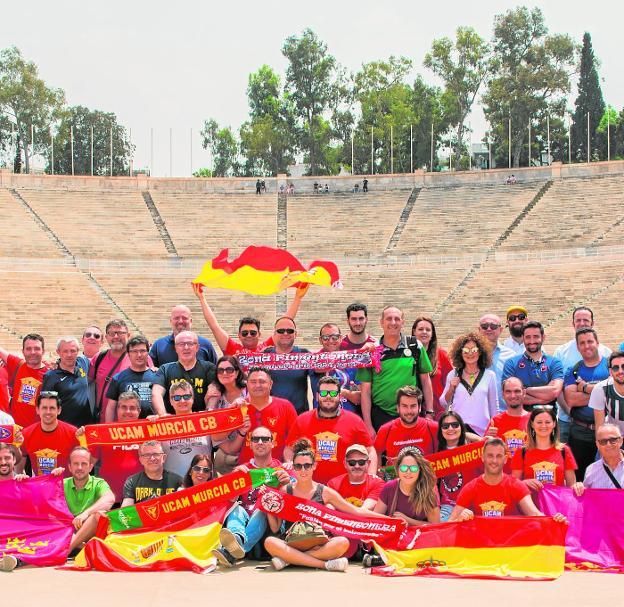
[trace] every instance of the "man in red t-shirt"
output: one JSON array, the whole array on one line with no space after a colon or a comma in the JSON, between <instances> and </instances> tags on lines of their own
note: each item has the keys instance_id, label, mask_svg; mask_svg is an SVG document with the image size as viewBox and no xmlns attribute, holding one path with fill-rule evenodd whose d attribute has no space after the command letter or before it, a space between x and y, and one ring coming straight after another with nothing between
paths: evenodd
<instances>
[{"instance_id":1,"label":"man in red t-shirt","mask_svg":"<svg viewBox=\"0 0 624 607\"><path fill-rule=\"evenodd\" d=\"M10 353L0 347L0 358L6 363L11 402L9 411L18 425L25 427L38 422L35 406L43 381L43 376L50 368L43 363L44 347L44 339L40 334L32 333L23 337L22 344L23 359Z\"/></svg>"},{"instance_id":2,"label":"man in red t-shirt","mask_svg":"<svg viewBox=\"0 0 624 607\"><path fill-rule=\"evenodd\" d=\"M393 465L399 452L404 448L408 446L416 448L425 456L437 452L437 434L438 426L437 422L419 416L424 394L417 386L408 386L401 387L397 392L397 410L399 417L381 426L377 433L375 441L375 449L380 459L386 453L386 465Z\"/></svg>"},{"instance_id":3,"label":"man in red t-shirt","mask_svg":"<svg viewBox=\"0 0 624 607\"><path fill-rule=\"evenodd\" d=\"M204 285L193 283L193 289L200 303L204 317L215 338L218 346L225 355L236 355L242 352L261 352L266 348L275 345L272 336L261 342L260 320L253 317L244 317L239 320L238 342L231 338L227 332L220 325L212 309L206 301L203 291ZM309 288L307 284L297 288L294 298L286 314L290 318L294 319L298 312L301 301Z\"/></svg>"},{"instance_id":4,"label":"man in red t-shirt","mask_svg":"<svg viewBox=\"0 0 624 607\"><path fill-rule=\"evenodd\" d=\"M504 399L507 404L507 410L493 417L486 428L485 436L500 437L507 445L507 458L504 470L507 474L511 474L511 459L518 448L526 446L528 437L527 430L530 413L524 410L523 406L525 391L522 381L514 375L503 381L502 390Z\"/></svg>"},{"instance_id":5,"label":"man in red t-shirt","mask_svg":"<svg viewBox=\"0 0 624 607\"><path fill-rule=\"evenodd\" d=\"M29 458L34 476L49 475L55 468L62 467L67 468L69 454L73 448L79 444L76 434L77 428L58 419L61 409L61 403L57 392L40 392L36 409L40 422L31 425L23 429L23 443L21 447L22 453Z\"/></svg>"},{"instance_id":6,"label":"man in red t-shirt","mask_svg":"<svg viewBox=\"0 0 624 607\"><path fill-rule=\"evenodd\" d=\"M354 413L343 410L340 404L340 380L332 376L325 376L319 379L317 394L318 409L300 414L288 434L287 445L293 444L298 438L307 437L312 441L316 457L316 468L313 479L326 485L328 481L344 471L343 462L348 446L355 443L364 445L367 449L370 460L367 470L374 474L377 468L377 458L370 436L362 419ZM285 460L292 461L292 450L287 446L284 453Z\"/></svg>"},{"instance_id":7,"label":"man in red t-shirt","mask_svg":"<svg viewBox=\"0 0 624 607\"><path fill-rule=\"evenodd\" d=\"M466 484L459 494L456 505L450 515L449 522L471 520L474 516L493 517L500 517L508 515L521 514L529 516L545 516L532 501L529 491L525 484L503 472L506 456L507 445L501 438L492 438L485 443L483 451L484 474ZM552 518L559 522L567 522L566 518L558 513Z\"/></svg>"},{"instance_id":8,"label":"man in red t-shirt","mask_svg":"<svg viewBox=\"0 0 624 607\"><path fill-rule=\"evenodd\" d=\"M331 479L326 485L335 490L347 501L366 510L372 510L375 506L385 482L380 478L367 473L370 463L367 446L359 444L353 444L347 447L343 463L347 472Z\"/></svg>"}]
</instances>

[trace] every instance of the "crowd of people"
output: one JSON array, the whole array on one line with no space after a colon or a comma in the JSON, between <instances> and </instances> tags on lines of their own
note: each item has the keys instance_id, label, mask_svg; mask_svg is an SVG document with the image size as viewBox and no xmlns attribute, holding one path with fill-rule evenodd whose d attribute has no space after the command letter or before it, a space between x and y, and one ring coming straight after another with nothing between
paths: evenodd
<instances>
[{"instance_id":1,"label":"crowd of people","mask_svg":"<svg viewBox=\"0 0 624 607\"><path fill-rule=\"evenodd\" d=\"M45 337L33 332L23 337L22 357L0 348L0 425L18 425L14 444L0 443L0 481L48 474L61 476L75 531L69 550L74 554L94 535L101 512L142 502L203 483L230 472L270 467L276 469L281 491L352 514L400 518L410 526L469 519L475 516L541 515L535 497L545 485L569 486L580 496L586 488L621 489L624 485L624 457L621 450L624 425L624 353L621 346L612 351L600 343L591 308L578 306L572 314L573 338L548 355L544 349L545 330L523 305L511 305L503 318L485 311L470 330L456 337L448 352L439 345L434 321L425 315L415 319L407 335L403 310L390 304L378 313L380 337L370 335L368 309L362 302L349 305L343 322L329 321L319 328L319 351L367 350L380 352L380 368L269 370L261 366L241 367L239 356L251 353L308 353L297 344L296 317L307 289L299 288L287 313L275 321L271 334L264 338L259 320L248 315L240 319L236 338L223 329L199 285L193 286L213 341L194 331L188 306L176 305L169 315L172 332L150 343L143 335L132 335L121 318L85 328L81 339L66 335L57 339L54 362L45 362ZM258 488L242 495L225 520L214 556L222 567L234 567L244 556L269 556L276 571L290 565L345 571L350 557L372 566L380 559L354 540L311 533L308 543L298 544L292 525L256 508ZM156 440L88 449L79 444L88 424L133 422L235 407L244 408L243 426L231 432L165 441ZM438 478L426 456L484 440L482 465ZM0 570L11 571L21 562L7 554L0 561Z\"/></svg>"}]
</instances>

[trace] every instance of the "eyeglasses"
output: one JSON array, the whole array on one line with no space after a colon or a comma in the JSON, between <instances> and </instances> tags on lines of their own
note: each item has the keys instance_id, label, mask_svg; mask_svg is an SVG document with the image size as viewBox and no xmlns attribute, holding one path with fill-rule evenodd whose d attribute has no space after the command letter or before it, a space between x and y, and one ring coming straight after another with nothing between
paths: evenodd
<instances>
[{"instance_id":1,"label":"eyeglasses","mask_svg":"<svg viewBox=\"0 0 624 607\"><path fill-rule=\"evenodd\" d=\"M549 411L554 409L553 405L535 405L532 410L535 411L535 410L542 411Z\"/></svg>"},{"instance_id":2,"label":"eyeglasses","mask_svg":"<svg viewBox=\"0 0 624 607\"><path fill-rule=\"evenodd\" d=\"M58 398L58 392L56 391L43 391L39 394L40 398Z\"/></svg>"},{"instance_id":3,"label":"eyeglasses","mask_svg":"<svg viewBox=\"0 0 624 607\"><path fill-rule=\"evenodd\" d=\"M501 328L501 324L495 323L491 322L493 323L481 323L479 327L483 330L496 330L500 328Z\"/></svg>"},{"instance_id":4,"label":"eyeglasses","mask_svg":"<svg viewBox=\"0 0 624 607\"><path fill-rule=\"evenodd\" d=\"M325 335L321 335L321 340L325 342L329 341L333 341L336 342L340 340L341 336L341 334L329 334Z\"/></svg>"},{"instance_id":5,"label":"eyeglasses","mask_svg":"<svg viewBox=\"0 0 624 607\"><path fill-rule=\"evenodd\" d=\"M241 330L240 333L241 337L249 337L247 336L255 337L258 335L258 331L256 330Z\"/></svg>"},{"instance_id":6,"label":"eyeglasses","mask_svg":"<svg viewBox=\"0 0 624 607\"><path fill-rule=\"evenodd\" d=\"M149 352L148 351L147 349L132 349L128 350L129 355L130 353L139 355L145 355Z\"/></svg>"},{"instance_id":7,"label":"eyeglasses","mask_svg":"<svg viewBox=\"0 0 624 607\"><path fill-rule=\"evenodd\" d=\"M193 394L177 394L172 396L171 395L171 399L176 402L179 402L183 400L188 401L194 398Z\"/></svg>"},{"instance_id":8,"label":"eyeglasses","mask_svg":"<svg viewBox=\"0 0 624 607\"><path fill-rule=\"evenodd\" d=\"M417 464L413 465L409 465L403 464L399 466L399 471L405 473L409 471L413 473L419 472L419 467Z\"/></svg>"},{"instance_id":9,"label":"eyeglasses","mask_svg":"<svg viewBox=\"0 0 624 607\"><path fill-rule=\"evenodd\" d=\"M162 457L164 455L163 451L158 453L150 453L140 454L139 457L143 459L152 460L156 460Z\"/></svg>"},{"instance_id":10,"label":"eyeglasses","mask_svg":"<svg viewBox=\"0 0 624 607\"><path fill-rule=\"evenodd\" d=\"M479 352L479 348L475 346L475 347L470 348L464 347L462 349L462 353L470 355L475 354Z\"/></svg>"},{"instance_id":11,"label":"eyeglasses","mask_svg":"<svg viewBox=\"0 0 624 607\"><path fill-rule=\"evenodd\" d=\"M314 464L310 463L294 463L293 465L293 469L299 471L303 469L307 471L311 469L313 469L312 468Z\"/></svg>"},{"instance_id":12,"label":"eyeglasses","mask_svg":"<svg viewBox=\"0 0 624 607\"><path fill-rule=\"evenodd\" d=\"M460 423L457 421L453 422L446 422L441 424L441 429L443 430L447 430L450 428L456 429L460 428Z\"/></svg>"},{"instance_id":13,"label":"eyeglasses","mask_svg":"<svg viewBox=\"0 0 624 607\"><path fill-rule=\"evenodd\" d=\"M85 332L83 335L84 338L91 338L100 339L102 338L102 334L98 333L90 332Z\"/></svg>"},{"instance_id":14,"label":"eyeglasses","mask_svg":"<svg viewBox=\"0 0 624 607\"><path fill-rule=\"evenodd\" d=\"M355 466L363 467L367 465L368 464L368 460L364 459L359 459L361 460L347 460L347 464L351 467L357 467Z\"/></svg>"},{"instance_id":15,"label":"eyeglasses","mask_svg":"<svg viewBox=\"0 0 624 607\"><path fill-rule=\"evenodd\" d=\"M624 364L620 365L615 364L611 366L611 369L615 372L619 372L620 370L624 371Z\"/></svg>"},{"instance_id":16,"label":"eyeglasses","mask_svg":"<svg viewBox=\"0 0 624 607\"><path fill-rule=\"evenodd\" d=\"M507 317L507 320L513 322L517 320L521 320L522 321L526 319L527 318L526 314L522 313L520 313L516 315L512 314Z\"/></svg>"},{"instance_id":17,"label":"eyeglasses","mask_svg":"<svg viewBox=\"0 0 624 607\"><path fill-rule=\"evenodd\" d=\"M177 342L176 345L182 348L191 348L199 344L197 343L199 342Z\"/></svg>"},{"instance_id":18,"label":"eyeglasses","mask_svg":"<svg viewBox=\"0 0 624 607\"><path fill-rule=\"evenodd\" d=\"M338 396L340 391L338 390L319 390L319 396L321 397L325 397L329 396L334 398Z\"/></svg>"},{"instance_id":19,"label":"eyeglasses","mask_svg":"<svg viewBox=\"0 0 624 607\"><path fill-rule=\"evenodd\" d=\"M598 444L602 446L606 446L607 444L614 445L618 444L619 442L623 440L621 436L619 437L612 437L601 439L597 439Z\"/></svg>"},{"instance_id":20,"label":"eyeglasses","mask_svg":"<svg viewBox=\"0 0 624 607\"><path fill-rule=\"evenodd\" d=\"M280 328L275 330L276 333L281 335L286 334L291 335L295 333L295 329L291 328Z\"/></svg>"},{"instance_id":21,"label":"eyeglasses","mask_svg":"<svg viewBox=\"0 0 624 607\"><path fill-rule=\"evenodd\" d=\"M211 472L211 468L197 465L193 465L195 466L192 466L192 471L197 473L210 474Z\"/></svg>"},{"instance_id":22,"label":"eyeglasses","mask_svg":"<svg viewBox=\"0 0 624 607\"><path fill-rule=\"evenodd\" d=\"M114 337L115 336L120 336L128 334L128 331L126 330L116 330L118 331L109 330L108 332L107 330L107 335Z\"/></svg>"},{"instance_id":23,"label":"eyeglasses","mask_svg":"<svg viewBox=\"0 0 624 607\"><path fill-rule=\"evenodd\" d=\"M118 408L119 411L140 411L140 407L133 405L119 405Z\"/></svg>"},{"instance_id":24,"label":"eyeglasses","mask_svg":"<svg viewBox=\"0 0 624 607\"><path fill-rule=\"evenodd\" d=\"M224 368L222 367L217 369L217 373L220 374L232 374L236 372L236 369L233 367L226 367Z\"/></svg>"},{"instance_id":25,"label":"eyeglasses","mask_svg":"<svg viewBox=\"0 0 624 607\"><path fill-rule=\"evenodd\" d=\"M251 440L252 443L268 443L272 441L273 440L271 436L252 436L250 440Z\"/></svg>"}]
</instances>

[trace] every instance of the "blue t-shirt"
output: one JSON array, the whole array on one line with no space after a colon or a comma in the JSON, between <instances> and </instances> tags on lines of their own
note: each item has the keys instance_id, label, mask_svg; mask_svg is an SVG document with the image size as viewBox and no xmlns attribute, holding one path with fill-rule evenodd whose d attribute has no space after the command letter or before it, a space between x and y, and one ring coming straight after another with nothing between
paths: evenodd
<instances>
[{"instance_id":1,"label":"blue t-shirt","mask_svg":"<svg viewBox=\"0 0 624 607\"><path fill-rule=\"evenodd\" d=\"M155 367L160 367L166 363L177 362L178 358L175 348L174 338L173 333L155 340L149 352L151 358ZM199 350L196 357L199 360L207 361L216 364L218 358L215 350L211 342L206 337L198 336Z\"/></svg>"},{"instance_id":2,"label":"blue t-shirt","mask_svg":"<svg viewBox=\"0 0 624 607\"><path fill-rule=\"evenodd\" d=\"M525 353L524 353L507 360L504 365L502 381L513 376L519 378L523 383L525 387L538 387L548 385L552 380L564 380L563 367L561 361L543 353L540 361L534 361ZM556 400L549 403L556 407Z\"/></svg>"},{"instance_id":3,"label":"blue t-shirt","mask_svg":"<svg viewBox=\"0 0 624 607\"><path fill-rule=\"evenodd\" d=\"M308 376L314 373L310 370L283 370L275 371L271 370L270 374L273 384L271 395L283 398L291 402L299 414L309 410L307 395L308 389ZM295 346L290 351L294 353L306 353L310 351L306 349ZM269 347L263 351L267 353L275 353L275 347Z\"/></svg>"},{"instance_id":4,"label":"blue t-shirt","mask_svg":"<svg viewBox=\"0 0 624 607\"><path fill-rule=\"evenodd\" d=\"M581 361L576 371L577 376L574 375L575 365L566 369L564 380L564 387L571 385L576 383L576 377L579 377L589 383L596 383L609 377L608 360L603 357L598 365L594 367L588 367ZM571 408L571 417L580 421L587 423L594 423L594 418L593 409L587 405L583 407L577 407Z\"/></svg>"},{"instance_id":5,"label":"blue t-shirt","mask_svg":"<svg viewBox=\"0 0 624 607\"><path fill-rule=\"evenodd\" d=\"M157 373L149 369L141 372L133 371L130 367L114 375L107 390L106 397L113 400L117 401L120 394L123 392L132 390L138 394L140 398L141 412L140 417L143 418L154 413L151 405L152 386L156 381Z\"/></svg>"}]
</instances>

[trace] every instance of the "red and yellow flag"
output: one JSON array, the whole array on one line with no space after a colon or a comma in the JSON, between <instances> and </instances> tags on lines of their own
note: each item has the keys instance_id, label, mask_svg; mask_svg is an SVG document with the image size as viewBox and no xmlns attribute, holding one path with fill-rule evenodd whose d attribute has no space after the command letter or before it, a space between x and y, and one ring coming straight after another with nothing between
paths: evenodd
<instances>
[{"instance_id":1,"label":"red and yellow flag","mask_svg":"<svg viewBox=\"0 0 624 607\"><path fill-rule=\"evenodd\" d=\"M339 288L341 285L337 266L331 261L313 261L307 268L294 256L286 250L262 246L249 246L236 258L231 261L228 260L228 249L224 249L213 259L207 262L193 282L209 287L240 291L254 295L271 295L290 287L296 287L306 283L322 286Z\"/></svg>"}]
</instances>

